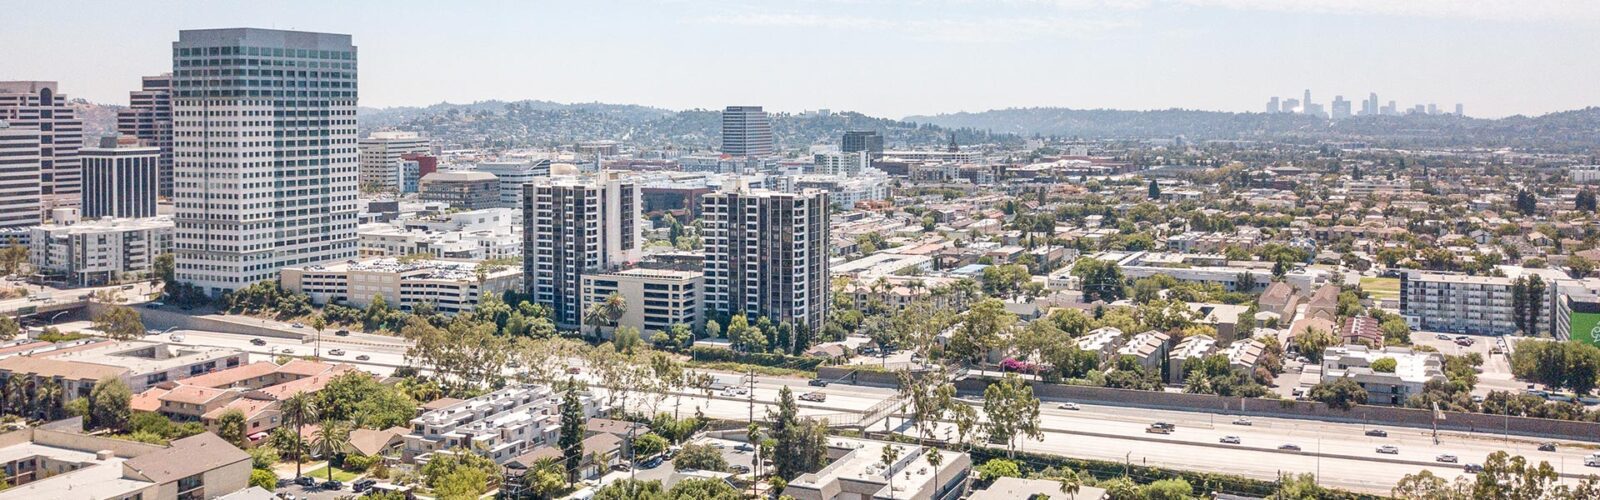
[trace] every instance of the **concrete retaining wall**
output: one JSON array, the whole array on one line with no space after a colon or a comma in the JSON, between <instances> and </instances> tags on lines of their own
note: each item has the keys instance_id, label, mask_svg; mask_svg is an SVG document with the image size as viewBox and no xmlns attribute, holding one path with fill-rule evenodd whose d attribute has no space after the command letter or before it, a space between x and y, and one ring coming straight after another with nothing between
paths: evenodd
<instances>
[{"instance_id":1,"label":"concrete retaining wall","mask_svg":"<svg viewBox=\"0 0 1600 500\"><path fill-rule=\"evenodd\" d=\"M164 330L170 328L228 333L254 336L303 340L306 336L250 323L258 320L243 317L223 319L207 316L198 316L190 315L186 311L170 310L164 308L154 309L141 306L133 306L140 314L147 329ZM90 303L88 310L90 315L96 315L108 308L108 304Z\"/></svg>"}]
</instances>

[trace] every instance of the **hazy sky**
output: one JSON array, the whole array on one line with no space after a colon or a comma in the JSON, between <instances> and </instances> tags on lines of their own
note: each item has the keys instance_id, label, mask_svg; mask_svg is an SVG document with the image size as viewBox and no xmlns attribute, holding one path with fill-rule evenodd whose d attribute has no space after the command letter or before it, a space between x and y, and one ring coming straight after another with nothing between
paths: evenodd
<instances>
[{"instance_id":1,"label":"hazy sky","mask_svg":"<svg viewBox=\"0 0 1600 500\"><path fill-rule=\"evenodd\" d=\"M1337 93L1357 102L1372 91L1403 106L1434 101L1447 110L1460 101L1473 116L1529 115L1600 104L1600 0L911 0L425 1L75 1L0 0L0 80L58 80L67 95L123 105L141 75L170 71L170 43L181 29L249 26L352 34L359 51L361 105L381 107L495 99L540 99L567 102L635 103L679 109L752 103L786 111L826 108L889 116L1032 106L1139 109L1176 107L1259 112L1269 96L1298 97L1306 87L1324 104Z\"/></svg>"}]
</instances>

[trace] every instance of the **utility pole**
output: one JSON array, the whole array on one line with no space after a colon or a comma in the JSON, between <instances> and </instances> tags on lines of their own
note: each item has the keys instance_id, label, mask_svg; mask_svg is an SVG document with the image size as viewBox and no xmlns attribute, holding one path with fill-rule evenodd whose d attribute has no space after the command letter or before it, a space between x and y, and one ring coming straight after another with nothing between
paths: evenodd
<instances>
[{"instance_id":1,"label":"utility pole","mask_svg":"<svg viewBox=\"0 0 1600 500\"><path fill-rule=\"evenodd\" d=\"M753 374L753 369L747 369L747 381L749 409L749 421L753 424L756 422L754 416L754 390L753 385L754 381Z\"/></svg>"}]
</instances>

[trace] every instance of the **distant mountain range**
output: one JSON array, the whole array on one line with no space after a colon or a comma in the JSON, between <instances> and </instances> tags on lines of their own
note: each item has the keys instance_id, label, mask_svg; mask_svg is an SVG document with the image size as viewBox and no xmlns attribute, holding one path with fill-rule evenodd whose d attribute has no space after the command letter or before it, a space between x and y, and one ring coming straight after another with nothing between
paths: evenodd
<instances>
[{"instance_id":1,"label":"distant mountain range","mask_svg":"<svg viewBox=\"0 0 1600 500\"><path fill-rule=\"evenodd\" d=\"M700 109L676 111L644 106L595 103L564 104L545 101L485 101L468 104L438 104L426 107L360 108L357 119L362 132L383 128L416 130L459 146L511 147L518 146L556 146L591 140L615 140L650 148L673 148L691 150L716 150L720 145L721 111ZM846 130L874 130L883 133L887 147L916 147L945 145L952 133L960 144L991 143L1021 143L1020 136L962 128L949 128L843 112L825 114L773 114L773 136L782 149L803 151L812 144L837 144Z\"/></svg>"},{"instance_id":2,"label":"distant mountain range","mask_svg":"<svg viewBox=\"0 0 1600 500\"><path fill-rule=\"evenodd\" d=\"M979 112L906 117L906 121L1027 136L1037 135L1091 139L1136 139L1185 137L1190 140L1222 140L1361 141L1383 146L1406 147L1505 147L1576 152L1600 149L1600 108L1593 107L1532 117L1516 116L1499 119L1479 119L1450 115L1413 115L1357 117L1335 121L1297 114L1238 113L1176 109L1151 111L1087 110L1060 108L1016 108Z\"/></svg>"}]
</instances>

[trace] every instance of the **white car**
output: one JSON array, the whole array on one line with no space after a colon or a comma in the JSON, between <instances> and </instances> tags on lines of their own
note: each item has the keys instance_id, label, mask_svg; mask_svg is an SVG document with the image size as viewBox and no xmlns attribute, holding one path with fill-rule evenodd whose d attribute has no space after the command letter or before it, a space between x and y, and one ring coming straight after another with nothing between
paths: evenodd
<instances>
[{"instance_id":1,"label":"white car","mask_svg":"<svg viewBox=\"0 0 1600 500\"><path fill-rule=\"evenodd\" d=\"M1241 444L1241 439L1237 436L1226 436L1222 438L1221 437L1220 442L1224 444Z\"/></svg>"},{"instance_id":2,"label":"white car","mask_svg":"<svg viewBox=\"0 0 1600 500\"><path fill-rule=\"evenodd\" d=\"M1436 456L1435 461L1443 463L1455 463L1459 460L1455 455L1445 454L1440 455Z\"/></svg>"},{"instance_id":3,"label":"white car","mask_svg":"<svg viewBox=\"0 0 1600 500\"><path fill-rule=\"evenodd\" d=\"M1247 426L1253 426L1253 422L1250 419L1241 417L1241 418L1234 420L1233 423L1234 425Z\"/></svg>"},{"instance_id":4,"label":"white car","mask_svg":"<svg viewBox=\"0 0 1600 500\"><path fill-rule=\"evenodd\" d=\"M1385 445L1377 448L1375 452L1382 454L1398 454L1399 452L1398 447L1391 445Z\"/></svg>"},{"instance_id":5,"label":"white car","mask_svg":"<svg viewBox=\"0 0 1600 500\"><path fill-rule=\"evenodd\" d=\"M170 340L174 342L183 342L185 338L184 335L175 333L169 336Z\"/></svg>"},{"instance_id":6,"label":"white car","mask_svg":"<svg viewBox=\"0 0 1600 500\"><path fill-rule=\"evenodd\" d=\"M1075 403L1071 402L1066 402L1059 405L1058 406L1059 409L1068 410L1080 410L1079 406Z\"/></svg>"}]
</instances>

